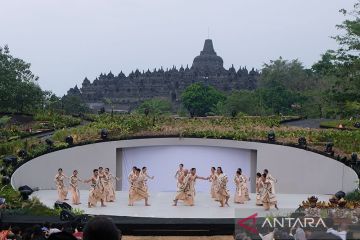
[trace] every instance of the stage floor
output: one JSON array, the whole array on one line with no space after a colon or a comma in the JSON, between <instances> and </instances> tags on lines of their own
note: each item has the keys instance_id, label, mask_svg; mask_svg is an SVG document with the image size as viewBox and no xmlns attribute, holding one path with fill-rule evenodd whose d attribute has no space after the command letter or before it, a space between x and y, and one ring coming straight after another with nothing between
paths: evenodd
<instances>
[{"instance_id":1,"label":"stage floor","mask_svg":"<svg viewBox=\"0 0 360 240\"><path fill-rule=\"evenodd\" d=\"M255 194L250 194L251 200L243 204L237 204L233 203L233 195L231 196L230 207L221 208L218 203L211 199L209 193L200 192L196 194L194 207L184 206L180 200L177 207L171 205L176 193L172 192L163 192L151 193L149 202L152 206L144 207L144 201L138 202L132 207L128 206L128 191L116 192L116 202L112 203L106 203L107 207L100 207L100 203L96 208L87 208L88 191L82 189L80 192L82 204L75 206L71 204L73 208L84 210L86 214L97 215L120 216L135 217L158 218L184 218L217 219L247 217L257 212L259 218L272 214L278 215L295 211L301 202L305 200L310 196L314 195L318 197L320 201L327 201L330 195L304 194L276 194L277 197L279 210L272 209L271 212L263 210L263 207L255 205ZM33 193L32 196L38 197L46 206L53 207L54 203L57 199L57 190L42 190ZM71 194L67 197L71 199ZM66 201L70 204L71 201Z\"/></svg>"}]
</instances>

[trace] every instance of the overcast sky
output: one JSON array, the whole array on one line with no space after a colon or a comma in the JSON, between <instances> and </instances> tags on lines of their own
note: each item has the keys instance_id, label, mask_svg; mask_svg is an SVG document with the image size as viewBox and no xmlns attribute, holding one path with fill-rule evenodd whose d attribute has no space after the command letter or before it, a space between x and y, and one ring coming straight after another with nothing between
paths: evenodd
<instances>
[{"instance_id":1,"label":"overcast sky","mask_svg":"<svg viewBox=\"0 0 360 240\"><path fill-rule=\"evenodd\" d=\"M286 59L299 59L307 66L311 66L328 49L336 48L336 42L329 37L338 33L335 25L341 23L345 18L337 11L342 8L351 9L356 0L144 0L0 0L0 46L8 44L12 55L23 59L32 64L32 71L40 77L39 83L43 89L51 90L58 95L64 95L69 88L81 83L86 76L92 81L101 73L107 73L111 70L115 75L122 71L127 74L136 69L142 70L185 65L191 66L194 57L199 54L208 35L208 28L216 51L223 59L226 69L233 64L237 68L241 66L260 68L265 63L280 56Z\"/></svg>"}]
</instances>

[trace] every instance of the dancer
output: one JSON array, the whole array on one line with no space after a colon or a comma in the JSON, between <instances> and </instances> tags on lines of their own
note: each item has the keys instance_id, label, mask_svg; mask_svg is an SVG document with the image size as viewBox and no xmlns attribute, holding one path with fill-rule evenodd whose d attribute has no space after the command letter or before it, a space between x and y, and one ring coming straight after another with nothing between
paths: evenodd
<instances>
[{"instance_id":1,"label":"dancer","mask_svg":"<svg viewBox=\"0 0 360 240\"><path fill-rule=\"evenodd\" d=\"M264 174L268 175L267 176L267 178L271 183L272 187L272 191L274 195L276 193L275 188L275 183L277 183L277 179L272 176L269 172L268 169L264 169Z\"/></svg>"},{"instance_id":2,"label":"dancer","mask_svg":"<svg viewBox=\"0 0 360 240\"><path fill-rule=\"evenodd\" d=\"M142 169L141 173L139 174L144 175L144 184L147 191L148 191L148 189L147 180L149 179L153 180L154 178L154 176L150 177L147 172L147 167L144 166Z\"/></svg>"},{"instance_id":3,"label":"dancer","mask_svg":"<svg viewBox=\"0 0 360 240\"><path fill-rule=\"evenodd\" d=\"M256 204L257 206L261 206L263 205L262 200L263 186L262 177L261 173L258 172L256 178Z\"/></svg>"},{"instance_id":4,"label":"dancer","mask_svg":"<svg viewBox=\"0 0 360 240\"><path fill-rule=\"evenodd\" d=\"M181 184L179 183L179 179L184 173L184 164L180 163L182 164L179 164L179 168L176 172L175 177L177 180L177 188L178 190Z\"/></svg>"},{"instance_id":5,"label":"dancer","mask_svg":"<svg viewBox=\"0 0 360 240\"><path fill-rule=\"evenodd\" d=\"M190 206L194 206L194 199L196 194L195 185L197 179L205 180L209 180L209 177L205 178L206 177L201 177L196 174L196 168L192 168L189 173L186 171L184 171L184 177L181 177L181 185L178 192L179 192L176 196L174 200L174 206L177 206L178 201L180 200L184 201L185 204Z\"/></svg>"},{"instance_id":6,"label":"dancer","mask_svg":"<svg viewBox=\"0 0 360 240\"><path fill-rule=\"evenodd\" d=\"M145 200L145 206L150 206L149 202L148 204L148 199L149 195L145 186L145 182L144 184L145 178L146 178L144 174L139 174L142 172L141 171L138 167L136 170L136 175L130 180L132 180L132 184L129 190L129 206L134 206L134 202L137 201Z\"/></svg>"},{"instance_id":7,"label":"dancer","mask_svg":"<svg viewBox=\"0 0 360 240\"><path fill-rule=\"evenodd\" d=\"M96 207L97 202L101 202L101 207L106 207L106 205L104 203L104 198L103 189L100 182L99 171L98 169L94 169L93 172L93 176L89 179L84 181L84 183L90 183L91 181L91 187L89 191L88 206L89 208L94 207Z\"/></svg>"},{"instance_id":8,"label":"dancer","mask_svg":"<svg viewBox=\"0 0 360 240\"><path fill-rule=\"evenodd\" d=\"M101 177L101 182L102 182L105 199L106 202L114 202L115 200L115 192L111 182L111 177L109 172L109 168L106 168L104 172L102 179Z\"/></svg>"},{"instance_id":9,"label":"dancer","mask_svg":"<svg viewBox=\"0 0 360 240\"><path fill-rule=\"evenodd\" d=\"M113 192L113 197L112 202L114 202L116 198L116 181L118 181L121 179L115 176L111 173L109 168L105 168L105 174L107 174L109 179L109 182L111 190L109 190Z\"/></svg>"},{"instance_id":10,"label":"dancer","mask_svg":"<svg viewBox=\"0 0 360 240\"><path fill-rule=\"evenodd\" d=\"M219 167L217 168L218 178L218 192L217 192L219 199L220 203L220 207L224 207L225 205L229 206L228 201L230 197L229 190L227 189L227 185L228 179L226 175L223 172L221 167Z\"/></svg>"},{"instance_id":11,"label":"dancer","mask_svg":"<svg viewBox=\"0 0 360 240\"><path fill-rule=\"evenodd\" d=\"M81 204L80 201L80 194L78 186L78 182L82 182L82 181L78 176L78 171L74 169L73 174L70 178L70 190L72 194L72 202L74 205L78 205Z\"/></svg>"},{"instance_id":12,"label":"dancer","mask_svg":"<svg viewBox=\"0 0 360 240\"><path fill-rule=\"evenodd\" d=\"M211 197L216 200L218 200L217 195L217 179L218 177L216 173L216 168L214 167L211 168L211 173L209 177L209 181L211 182Z\"/></svg>"},{"instance_id":13,"label":"dancer","mask_svg":"<svg viewBox=\"0 0 360 240\"><path fill-rule=\"evenodd\" d=\"M240 170L237 170L236 173L234 180L236 186L236 190L234 198L234 201L235 203L244 204L246 200L245 189L246 186L245 186L242 175Z\"/></svg>"},{"instance_id":14,"label":"dancer","mask_svg":"<svg viewBox=\"0 0 360 240\"><path fill-rule=\"evenodd\" d=\"M136 175L137 168L138 167L134 166L133 165L132 170L129 174L128 177L129 184L133 183L132 182L131 179L134 178L135 174Z\"/></svg>"},{"instance_id":15,"label":"dancer","mask_svg":"<svg viewBox=\"0 0 360 240\"><path fill-rule=\"evenodd\" d=\"M277 208L278 210L276 197L275 195L272 191L272 184L267 175L264 173L262 176L263 187L262 198L262 203L266 211L270 209L271 206L275 206L276 210Z\"/></svg>"},{"instance_id":16,"label":"dancer","mask_svg":"<svg viewBox=\"0 0 360 240\"><path fill-rule=\"evenodd\" d=\"M69 178L68 177L64 175L63 170L62 168L59 168L57 173L54 179L57 188L58 194L58 201L62 202L66 200L68 200L67 197L68 191L66 187L65 188L64 180L65 178Z\"/></svg>"},{"instance_id":17,"label":"dancer","mask_svg":"<svg viewBox=\"0 0 360 240\"><path fill-rule=\"evenodd\" d=\"M242 179L242 189L243 187L242 191L244 196L244 200L247 201L249 201L250 200L248 186L248 179L246 175L244 175L241 168L238 168L238 171L240 171L240 176Z\"/></svg>"}]
</instances>

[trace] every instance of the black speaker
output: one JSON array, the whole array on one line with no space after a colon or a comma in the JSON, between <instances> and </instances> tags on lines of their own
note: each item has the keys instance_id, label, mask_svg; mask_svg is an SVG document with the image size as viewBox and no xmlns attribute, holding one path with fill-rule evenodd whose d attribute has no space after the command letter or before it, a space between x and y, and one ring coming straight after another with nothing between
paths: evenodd
<instances>
[{"instance_id":1,"label":"black speaker","mask_svg":"<svg viewBox=\"0 0 360 240\"><path fill-rule=\"evenodd\" d=\"M343 199L346 195L345 192L341 191L337 191L339 192L335 193L335 196L339 201L342 197Z\"/></svg>"},{"instance_id":2,"label":"black speaker","mask_svg":"<svg viewBox=\"0 0 360 240\"><path fill-rule=\"evenodd\" d=\"M60 208L64 210L70 210L71 212L72 208L71 205L67 204L69 203L57 201L54 203L54 208Z\"/></svg>"},{"instance_id":3,"label":"black speaker","mask_svg":"<svg viewBox=\"0 0 360 240\"><path fill-rule=\"evenodd\" d=\"M60 220L63 221L71 221L75 220L76 217L74 213L73 214L70 210L64 209L60 212Z\"/></svg>"}]
</instances>

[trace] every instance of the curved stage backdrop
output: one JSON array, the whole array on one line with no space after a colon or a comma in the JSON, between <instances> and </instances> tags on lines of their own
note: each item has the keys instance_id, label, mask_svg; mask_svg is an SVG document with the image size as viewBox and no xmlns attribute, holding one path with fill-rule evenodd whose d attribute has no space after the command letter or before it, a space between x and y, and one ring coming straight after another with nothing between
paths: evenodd
<instances>
[{"instance_id":1,"label":"curved stage backdrop","mask_svg":"<svg viewBox=\"0 0 360 240\"><path fill-rule=\"evenodd\" d=\"M122 179L117 185L117 190L128 190L127 177L133 164L139 167L148 166L150 176L155 174L155 180L149 180L150 192L161 191L176 191L176 181L174 177L179 163L184 163L186 168L196 167L200 176L208 176L211 166L222 166L225 172L229 177L229 188L234 190L233 178L237 168L241 167L247 176L251 177L251 191L254 192L254 179L257 171L262 172L266 167L277 180L277 193L312 194L332 194L340 190L347 192L356 188L357 175L352 169L334 160L318 154L301 149L278 145L262 143L227 140L187 138L154 138L149 139L125 140L99 143L75 147L43 155L28 162L15 171L12 177L12 184L14 188L25 185L42 189L56 189L53 180L58 168L62 167L67 175L71 175L73 169L78 169L80 177L84 179L90 178L93 169L101 166L110 168L112 172ZM199 180L197 184L197 191L209 191L210 183ZM89 185L81 184L80 189L88 189Z\"/></svg>"}]
</instances>

